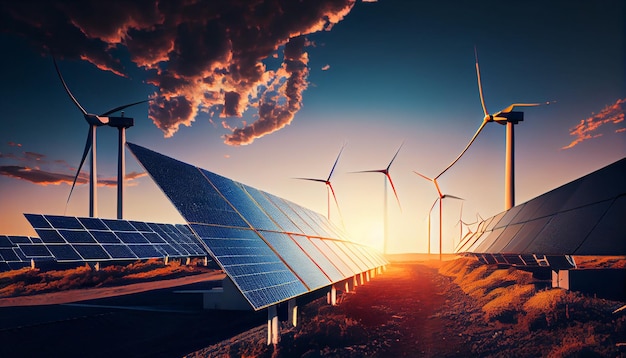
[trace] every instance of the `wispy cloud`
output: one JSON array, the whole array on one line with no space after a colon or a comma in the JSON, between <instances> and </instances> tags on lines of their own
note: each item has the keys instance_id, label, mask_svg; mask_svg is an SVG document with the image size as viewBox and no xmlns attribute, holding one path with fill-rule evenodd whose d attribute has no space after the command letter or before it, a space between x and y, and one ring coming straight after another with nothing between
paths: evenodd
<instances>
[{"instance_id":1,"label":"wispy cloud","mask_svg":"<svg viewBox=\"0 0 626 358\"><path fill-rule=\"evenodd\" d=\"M0 165L0 175L28 181L35 184L42 185L55 185L66 184L71 185L74 180L76 168L71 166L65 160L48 160L44 154L26 151L18 154L12 153L0 153L0 158L13 163L12 164ZM148 175L144 172L133 172L126 174L127 185L133 185L133 180ZM117 186L117 177L114 178L98 178L98 186ZM88 183L88 176L81 172L77 178L76 184L79 185Z\"/></svg>"},{"instance_id":2,"label":"wispy cloud","mask_svg":"<svg viewBox=\"0 0 626 358\"><path fill-rule=\"evenodd\" d=\"M0 166L0 175L28 181L40 185L58 185L63 184L72 185L74 178L73 174L60 173L47 171L23 166L9 165ZM117 178L98 178L98 186L109 187L113 187L117 185ZM127 185L131 186L135 184L132 180L148 175L144 172L140 173L132 172L125 176ZM76 185L79 185L88 183L88 176L82 173L77 177Z\"/></svg>"},{"instance_id":3,"label":"wispy cloud","mask_svg":"<svg viewBox=\"0 0 626 358\"><path fill-rule=\"evenodd\" d=\"M617 100L614 104L607 106L600 112L580 121L578 125L570 129L570 135L576 138L561 149L568 149L577 145L586 140L599 137L603 135L599 128L611 123L615 125L624 122L626 109L626 98ZM622 127L614 130L615 133L621 133L626 132L626 128Z\"/></svg>"},{"instance_id":4,"label":"wispy cloud","mask_svg":"<svg viewBox=\"0 0 626 358\"><path fill-rule=\"evenodd\" d=\"M328 64L327 64L321 68L322 71L326 71L326 70L330 69L330 65Z\"/></svg>"},{"instance_id":5,"label":"wispy cloud","mask_svg":"<svg viewBox=\"0 0 626 358\"><path fill-rule=\"evenodd\" d=\"M121 63L113 54L125 47L135 65L146 70L151 77L148 82L158 87L149 108L149 116L166 137L174 135L181 125L190 126L200 112L213 113L235 123L250 108L258 110L254 123L245 124L231 123L232 133L225 136L223 141L230 145L251 144L255 139L278 130L289 124L301 107L302 94L308 85L308 54L304 49L309 44L302 37L320 31L328 31L351 11L356 0L304 0L300 2L263 0L251 2L246 0L219 0L195 2L176 2L152 0L103 2L98 0L76 1L58 1L18 2L8 2L2 5L3 20L0 24L0 31L25 35L43 52L50 48L60 57L81 59L92 63L99 68L122 75L126 72ZM284 46L282 62L277 68L267 68L263 60L277 55L278 50Z\"/></svg>"}]
</instances>

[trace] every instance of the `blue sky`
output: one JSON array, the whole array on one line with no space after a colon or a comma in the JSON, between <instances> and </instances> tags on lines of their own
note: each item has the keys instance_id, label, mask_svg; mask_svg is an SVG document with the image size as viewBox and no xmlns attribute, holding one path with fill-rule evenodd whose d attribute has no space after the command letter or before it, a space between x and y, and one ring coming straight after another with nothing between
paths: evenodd
<instances>
[{"instance_id":1,"label":"blue sky","mask_svg":"<svg viewBox=\"0 0 626 358\"><path fill-rule=\"evenodd\" d=\"M127 131L128 140L299 203L326 214L327 198L324 185L292 179L296 177L326 178L343 143L347 144L332 179L345 225L355 240L382 247L383 176L376 173L354 174L350 172L385 168L401 142L405 143L390 170L403 210L389 196L390 252L425 251L427 216L436 194L433 185L414 174L413 170L435 177L460 152L483 120L474 65L474 47L478 50L486 106L493 113L513 103L557 101L551 105L524 109L526 119L516 126L516 198L518 204L620 159L626 154L624 43L624 3L619 1L586 2L534 1L520 5L487 0L478 4L452 1L425 4L412 1L387 1L371 2L328 1L306 3L300 8L269 1L266 10L281 7L284 16L276 19L275 12L249 11L237 2L216 3L213 14L208 2L200 20L184 8L144 11L133 5L112 24L100 19L127 6L126 2L94 2L92 8L47 1L26 19L20 4L3 4L0 42L6 50L1 60L3 127L0 137L0 233L34 235L22 212L87 216L87 185L78 185L66 209L69 186L58 174L73 176L80 160L88 126L64 92L46 48L54 47L64 79L84 107L98 114L118 105L158 96L184 94L197 112L189 126L171 127L175 120L147 104L126 109L125 114L135 118L135 126ZM477 212L485 218L503 210L504 150L504 127L490 122L464 157L439 180L443 191L466 199L463 206L463 220L473 222ZM127 187L127 218L147 221L182 222L181 218L129 154L126 173L140 173ZM116 130L104 127L98 130L98 167L101 179L116 177ZM286 126L245 138L248 144L228 142L242 128L261 127L259 103L271 103L276 97L274 115L290 117ZM450 250L458 235L459 204L452 201L444 205L444 250ZM246 86L234 80L234 65L242 67L250 59L266 66L263 79ZM174 12L189 17L186 33L178 32L173 50L159 52L168 36ZM100 214L104 217L115 217L115 187L100 187ZM227 79L224 85L175 87L172 78L212 78ZM251 43L234 20L240 12L249 25L256 20L260 29ZM220 117L226 110L224 92L238 93L240 107ZM34 172L56 175L56 182L46 184L23 179ZM287 61L283 53L287 40L297 49ZM280 37L278 33L303 34L307 39ZM169 55L166 60L145 59L159 53ZM154 23L162 24L163 34L157 38L155 29ZM331 219L340 224L335 207L331 205ZM294 96L285 95L290 77ZM172 102L154 102L163 108L172 108ZM277 84L275 93L262 90ZM205 33L223 35L222 41ZM209 102L207 92L217 97Z\"/></svg>"}]
</instances>

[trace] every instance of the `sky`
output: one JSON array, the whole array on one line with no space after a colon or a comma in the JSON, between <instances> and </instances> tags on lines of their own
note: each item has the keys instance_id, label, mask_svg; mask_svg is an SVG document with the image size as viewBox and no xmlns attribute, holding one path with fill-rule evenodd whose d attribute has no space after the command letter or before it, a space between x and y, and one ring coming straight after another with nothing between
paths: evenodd
<instances>
[{"instance_id":1,"label":"sky","mask_svg":"<svg viewBox=\"0 0 626 358\"><path fill-rule=\"evenodd\" d=\"M475 48L478 55L486 108L493 113L513 103L552 103L524 109L524 121L515 126L516 205L623 158L626 154L625 4L620 0L587 2L531 1L520 4L499 1L463 2L308 0L297 3L289 0L160 2L144 1L33 1L0 3L0 46L5 49L0 60L0 122L0 231L3 235L35 235L22 213L88 216L88 167L86 163L68 203L69 191L85 145L89 125L66 94L53 66L52 52L73 95L91 113L102 113L119 105L151 99L124 112L136 122L127 132L127 140L284 198L327 215L327 193L324 184L293 179L299 177L326 179L341 149L345 145L331 179L340 210L332 203L329 218L359 242L383 249L385 177L380 173L353 173L361 171L385 169L402 144L389 170L400 202L388 187L388 252L426 252L428 241L428 213L438 195L433 184L413 172L435 177L461 152L483 120L475 66ZM489 122L465 155L438 180L443 193L464 198L460 200L443 199L443 252L450 252L467 228L457 224L460 218L469 223L504 211L504 126ZM185 221L132 156L128 153L125 219L179 224ZM117 130L103 126L97 130L99 217L116 218ZM438 252L438 210L430 217L433 252Z\"/></svg>"}]
</instances>

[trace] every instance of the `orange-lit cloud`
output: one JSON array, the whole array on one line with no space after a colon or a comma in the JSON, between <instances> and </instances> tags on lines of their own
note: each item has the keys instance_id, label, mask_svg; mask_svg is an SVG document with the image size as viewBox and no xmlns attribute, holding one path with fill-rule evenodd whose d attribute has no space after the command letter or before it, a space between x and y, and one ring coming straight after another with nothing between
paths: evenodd
<instances>
[{"instance_id":1,"label":"orange-lit cloud","mask_svg":"<svg viewBox=\"0 0 626 358\"><path fill-rule=\"evenodd\" d=\"M5 165L0 165L0 175L22 180L41 185L59 185L64 183L70 185L74 182L76 168L71 166L65 160L48 160L44 154L26 151L19 154L9 153L0 153L0 158L14 163ZM98 178L98 186L117 186L117 177L113 178ZM133 180L148 175L144 172L140 173L132 172L125 175L128 185L133 185ZM77 185L88 183L88 174L80 173L76 181Z\"/></svg>"},{"instance_id":2,"label":"orange-lit cloud","mask_svg":"<svg viewBox=\"0 0 626 358\"><path fill-rule=\"evenodd\" d=\"M329 66L331 65L327 64L320 69L323 71L325 71L329 69L331 67Z\"/></svg>"},{"instance_id":3,"label":"orange-lit cloud","mask_svg":"<svg viewBox=\"0 0 626 358\"><path fill-rule=\"evenodd\" d=\"M612 105L606 107L598 113L586 119L581 120L579 124L570 129L570 135L576 137L571 143L566 146L562 147L562 149L569 149L588 139L596 138L601 136L604 134L599 131L600 127L609 124L616 124L624 122L626 109L626 98L618 100ZM626 128L617 128L614 133L621 133L626 131Z\"/></svg>"},{"instance_id":4,"label":"orange-lit cloud","mask_svg":"<svg viewBox=\"0 0 626 358\"><path fill-rule=\"evenodd\" d=\"M4 166L0 166L0 175L28 181L40 185L58 185L63 184L72 185L74 178L74 174L68 173L56 173L29 167L12 165L8 165ZM98 180L98 186L107 186L112 187L117 186L117 178L102 178ZM141 173L133 172L126 175L127 185L134 185L132 180L148 175L144 172ZM76 180L76 184L79 185L88 183L88 176L81 173Z\"/></svg>"},{"instance_id":5,"label":"orange-lit cloud","mask_svg":"<svg viewBox=\"0 0 626 358\"><path fill-rule=\"evenodd\" d=\"M320 31L328 31L351 11L356 0L304 0L299 2L263 0L251 2L246 0L227 0L175 2L153 0L104 2L95 0L77 1L66 0L50 2L9 2L2 5L3 18L0 28L4 32L15 33L25 36L44 53L51 49L58 57L81 59L91 62L99 68L124 76L126 71L114 54L125 48L135 65L148 71L150 78L147 82L158 87L149 106L149 117L167 138L175 134L181 125L190 126L199 113L214 113L231 121L251 108L258 111L258 120L244 125L232 123L233 133L225 136L225 143L232 145L250 144L255 139L278 130L291 122L301 106L302 93L308 86L308 59L304 48L312 44L300 39L306 35ZM280 58L279 49L285 48L282 63L278 68L266 68L263 60L272 57Z\"/></svg>"}]
</instances>

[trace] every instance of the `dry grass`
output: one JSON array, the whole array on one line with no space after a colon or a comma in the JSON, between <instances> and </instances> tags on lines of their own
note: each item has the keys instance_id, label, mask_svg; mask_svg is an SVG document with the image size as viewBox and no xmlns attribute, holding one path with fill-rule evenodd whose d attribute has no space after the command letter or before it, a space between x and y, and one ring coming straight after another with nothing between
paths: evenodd
<instances>
[{"instance_id":1,"label":"dry grass","mask_svg":"<svg viewBox=\"0 0 626 358\"><path fill-rule=\"evenodd\" d=\"M503 331L499 334L509 339L490 342L479 347L476 353L482 356L501 356L508 349L514 349L521 354L530 356L539 355L551 357L575 357L616 356L615 343L626 340L626 315L612 315L613 310L624 303L587 297L579 293L560 289L550 289L536 290L531 273L513 269L498 269L497 267L477 264L469 257L442 265L440 273L452 277L462 290L480 304L487 322L496 322ZM624 263L623 258L588 258L579 262L586 267L618 267Z\"/></svg>"},{"instance_id":2,"label":"dry grass","mask_svg":"<svg viewBox=\"0 0 626 358\"><path fill-rule=\"evenodd\" d=\"M575 256L574 259L576 263L578 268L615 268L626 269L626 256Z\"/></svg>"},{"instance_id":3,"label":"dry grass","mask_svg":"<svg viewBox=\"0 0 626 358\"><path fill-rule=\"evenodd\" d=\"M185 266L176 261L172 261L165 267L162 260L153 259L151 260L134 262L125 266L116 265L104 267L97 272L87 265L71 269L63 270L44 271L27 268L0 273L0 298L21 296L74 289L112 286L160 279L173 278L206 272L205 268L193 265Z\"/></svg>"}]
</instances>

